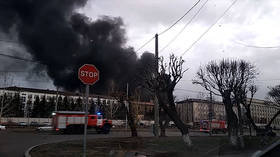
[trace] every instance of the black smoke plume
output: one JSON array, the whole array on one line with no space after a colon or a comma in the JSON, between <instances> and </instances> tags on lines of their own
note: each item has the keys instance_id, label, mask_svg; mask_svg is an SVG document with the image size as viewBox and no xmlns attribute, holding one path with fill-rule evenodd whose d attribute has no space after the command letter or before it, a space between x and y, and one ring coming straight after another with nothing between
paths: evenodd
<instances>
[{"instance_id":1,"label":"black smoke plume","mask_svg":"<svg viewBox=\"0 0 280 157\"><path fill-rule=\"evenodd\" d=\"M72 91L79 90L82 86L77 76L77 71L80 66L86 63L94 64L100 70L100 81L94 85L94 89L95 93L100 93L105 94L110 89L114 88L123 89L128 81L135 88L137 80L141 82L137 77L142 70L144 66L151 65L154 60L152 54L146 53L139 60L133 48L125 46L126 41L124 25L122 19L105 16L99 19L93 21L84 15L75 11L87 4L87 0L0 0L0 30L8 35L11 28L16 28L18 40L25 46L27 50L32 56L36 60L46 67L48 76L52 78L55 86L64 88L65 90Z\"/></svg>"}]
</instances>

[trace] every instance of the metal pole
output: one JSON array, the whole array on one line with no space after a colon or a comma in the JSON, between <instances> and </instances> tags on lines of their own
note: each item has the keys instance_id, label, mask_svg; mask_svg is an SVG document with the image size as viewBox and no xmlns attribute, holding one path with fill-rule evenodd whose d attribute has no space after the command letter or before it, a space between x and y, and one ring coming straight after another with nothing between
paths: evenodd
<instances>
[{"instance_id":1,"label":"metal pole","mask_svg":"<svg viewBox=\"0 0 280 157\"><path fill-rule=\"evenodd\" d=\"M86 143L87 131L88 115L88 108L89 98L88 100L89 94L89 85L86 85L86 96L85 111L85 117L84 132L83 147L83 157L86 157Z\"/></svg>"},{"instance_id":2,"label":"metal pole","mask_svg":"<svg viewBox=\"0 0 280 157\"><path fill-rule=\"evenodd\" d=\"M57 111L58 107L58 88L57 86L56 97L56 102L55 107L55 111Z\"/></svg>"},{"instance_id":3,"label":"metal pole","mask_svg":"<svg viewBox=\"0 0 280 157\"><path fill-rule=\"evenodd\" d=\"M210 90L210 97L209 112L209 125L210 131L209 132L211 137L212 133L212 122L213 110L212 97L212 93Z\"/></svg>"},{"instance_id":4,"label":"metal pole","mask_svg":"<svg viewBox=\"0 0 280 157\"><path fill-rule=\"evenodd\" d=\"M157 100L156 93L155 94L155 99L154 103L155 101L154 108L154 132L156 137L159 137L158 126L159 128L159 105ZM155 64L156 76L158 76L158 34L156 34L155 37L155 62L156 62Z\"/></svg>"},{"instance_id":5,"label":"metal pole","mask_svg":"<svg viewBox=\"0 0 280 157\"><path fill-rule=\"evenodd\" d=\"M28 99L27 104L27 111L28 123L27 122L28 126L29 128L30 126L30 120L29 109L30 103Z\"/></svg>"},{"instance_id":6,"label":"metal pole","mask_svg":"<svg viewBox=\"0 0 280 157\"><path fill-rule=\"evenodd\" d=\"M129 88L129 84L127 82L127 87L126 92L127 100L128 102L128 96ZM126 115L126 130L128 125L127 124L127 112ZM127 106L128 110L130 109L128 107L130 106Z\"/></svg>"}]
</instances>

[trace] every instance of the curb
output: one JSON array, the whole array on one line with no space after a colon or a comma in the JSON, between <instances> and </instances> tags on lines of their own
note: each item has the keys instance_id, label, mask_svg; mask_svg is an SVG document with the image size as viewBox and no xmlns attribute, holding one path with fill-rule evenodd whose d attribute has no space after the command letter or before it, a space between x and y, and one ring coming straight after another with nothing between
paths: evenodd
<instances>
[{"instance_id":1,"label":"curb","mask_svg":"<svg viewBox=\"0 0 280 157\"><path fill-rule=\"evenodd\" d=\"M38 147L40 145L37 145L33 146L27 149L24 154L24 157L31 157L30 152L33 148Z\"/></svg>"},{"instance_id":2,"label":"curb","mask_svg":"<svg viewBox=\"0 0 280 157\"><path fill-rule=\"evenodd\" d=\"M45 145L48 144L57 143L55 142L51 142L49 143L44 143L36 145L33 146L27 149L24 154L24 157L32 157L30 154L31 150L39 146Z\"/></svg>"}]
</instances>

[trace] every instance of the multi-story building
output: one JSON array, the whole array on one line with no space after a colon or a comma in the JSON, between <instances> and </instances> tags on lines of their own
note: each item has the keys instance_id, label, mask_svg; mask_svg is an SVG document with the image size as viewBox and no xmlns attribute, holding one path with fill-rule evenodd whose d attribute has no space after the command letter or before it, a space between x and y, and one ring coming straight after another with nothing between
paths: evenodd
<instances>
[{"instance_id":1,"label":"multi-story building","mask_svg":"<svg viewBox=\"0 0 280 157\"><path fill-rule=\"evenodd\" d=\"M20 96L20 103L21 107L24 112L24 116L26 117L28 113L27 112L27 108L29 108L33 109L34 103L37 97L41 100L45 97L46 101L50 101L53 98L55 103L58 99L56 98L60 98L64 99L64 97L68 97L67 98L72 100L75 102L79 99L84 100L84 96L79 94L79 93L66 92L51 90L29 88L17 87L7 87L5 88L0 88L0 96L6 95L7 96L13 96L17 94ZM97 103L98 100L101 104L108 106L118 104L118 102L115 98L108 96L100 95L96 95L90 94L89 97L89 102L90 104ZM144 115L145 112L153 110L153 103L149 102L133 102L137 107L137 113L139 113L139 115Z\"/></svg>"},{"instance_id":2,"label":"multi-story building","mask_svg":"<svg viewBox=\"0 0 280 157\"><path fill-rule=\"evenodd\" d=\"M212 108L212 119L222 120L226 120L226 115L225 108L222 102L211 101L198 99L188 99L183 101L177 102L177 110L180 116L184 123L189 124L197 124L202 120L208 120L209 118L209 111L211 111L211 106ZM278 108L274 107L266 104L269 103L263 100L253 99L252 102L251 107L251 111L252 117L256 124L260 125L268 123L269 121L273 116L280 108ZM280 117L277 117L272 124L277 126L280 125ZM241 106L242 115L244 115L245 111L245 109ZM232 106L235 113L237 113L237 109L236 106Z\"/></svg>"},{"instance_id":3,"label":"multi-story building","mask_svg":"<svg viewBox=\"0 0 280 157\"><path fill-rule=\"evenodd\" d=\"M225 109L222 103L220 102L215 102L209 103L211 102L207 100L195 99L186 99L188 100L181 101L176 103L177 110L183 122L187 124L198 124L201 120L205 120L209 119L209 113L212 109L212 119L225 120L226 116L225 115Z\"/></svg>"},{"instance_id":4,"label":"multi-story building","mask_svg":"<svg viewBox=\"0 0 280 157\"><path fill-rule=\"evenodd\" d=\"M257 124L265 124L269 122L275 114L280 108L278 108L272 105L269 105L270 102L262 100L254 99L252 100L251 111L252 117ZM272 124L276 125L280 125L280 117L278 116L274 121Z\"/></svg>"}]
</instances>

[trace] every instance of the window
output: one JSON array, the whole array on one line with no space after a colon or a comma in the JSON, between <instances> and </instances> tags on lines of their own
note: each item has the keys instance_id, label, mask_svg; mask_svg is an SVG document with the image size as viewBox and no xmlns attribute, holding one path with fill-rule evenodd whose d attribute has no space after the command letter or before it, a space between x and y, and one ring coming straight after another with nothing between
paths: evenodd
<instances>
[{"instance_id":1,"label":"window","mask_svg":"<svg viewBox=\"0 0 280 157\"><path fill-rule=\"evenodd\" d=\"M26 101L26 97L24 96L22 96L21 99L22 102L25 102Z\"/></svg>"}]
</instances>

